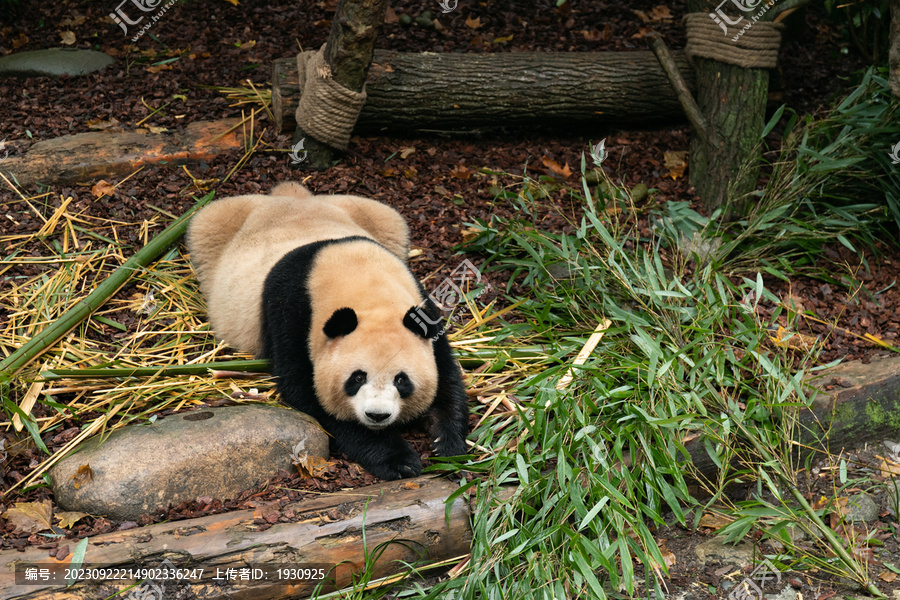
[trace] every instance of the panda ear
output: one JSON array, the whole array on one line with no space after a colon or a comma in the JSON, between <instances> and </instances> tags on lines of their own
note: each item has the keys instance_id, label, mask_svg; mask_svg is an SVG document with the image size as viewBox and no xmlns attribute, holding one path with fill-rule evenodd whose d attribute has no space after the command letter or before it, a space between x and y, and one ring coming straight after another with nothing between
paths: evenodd
<instances>
[{"instance_id":1,"label":"panda ear","mask_svg":"<svg viewBox=\"0 0 900 600\"><path fill-rule=\"evenodd\" d=\"M323 328L325 335L329 338L335 338L348 335L356 329L358 324L356 313L350 308L345 307L335 311L325 324Z\"/></svg>"},{"instance_id":2,"label":"panda ear","mask_svg":"<svg viewBox=\"0 0 900 600\"><path fill-rule=\"evenodd\" d=\"M441 324L442 319L439 314L435 317L428 314L425 307L413 306L408 310L403 319L403 325L412 332L424 338L434 338L441 334L444 330Z\"/></svg>"}]
</instances>

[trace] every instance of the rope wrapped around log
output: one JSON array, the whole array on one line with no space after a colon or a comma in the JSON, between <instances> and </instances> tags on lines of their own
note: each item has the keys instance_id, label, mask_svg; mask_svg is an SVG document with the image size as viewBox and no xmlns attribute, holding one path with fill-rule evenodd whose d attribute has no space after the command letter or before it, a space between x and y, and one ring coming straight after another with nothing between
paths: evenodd
<instances>
[{"instance_id":1,"label":"rope wrapped around log","mask_svg":"<svg viewBox=\"0 0 900 600\"><path fill-rule=\"evenodd\" d=\"M302 87L300 100L296 112L296 120L299 128L319 141L339 150L346 150L352 131L366 99L365 88L360 92L354 92L334 81L330 67L324 58L324 46L317 51L305 51L296 55L299 72L299 82Z\"/></svg>"},{"instance_id":2,"label":"rope wrapped around log","mask_svg":"<svg viewBox=\"0 0 900 600\"><path fill-rule=\"evenodd\" d=\"M756 21L750 28L741 30L736 39L732 36L723 37L722 30L710 17L707 13L688 13L684 18L687 36L686 52L690 58L698 57L711 59L745 68L755 68L768 69L776 67L781 40L781 33L784 28L783 24L763 21Z\"/></svg>"}]
</instances>

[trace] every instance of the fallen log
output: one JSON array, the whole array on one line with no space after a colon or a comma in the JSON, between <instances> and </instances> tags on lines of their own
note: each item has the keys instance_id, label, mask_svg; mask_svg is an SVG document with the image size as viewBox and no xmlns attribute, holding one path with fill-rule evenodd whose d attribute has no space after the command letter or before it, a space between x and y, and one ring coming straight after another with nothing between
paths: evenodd
<instances>
[{"instance_id":1,"label":"fallen log","mask_svg":"<svg viewBox=\"0 0 900 600\"><path fill-rule=\"evenodd\" d=\"M0 172L19 185L23 186L39 183L48 185L60 182L92 182L102 178L123 177L144 166L161 165L180 165L212 160L217 154L242 147L244 139L240 119L226 119L218 121L190 123L182 133L141 133L137 131L102 131L63 136L37 142L22 155L10 157L0 163Z\"/></svg>"},{"instance_id":2,"label":"fallen log","mask_svg":"<svg viewBox=\"0 0 900 600\"><path fill-rule=\"evenodd\" d=\"M870 443L880 444L886 440L900 440L900 356L872 358L868 363L856 360L840 364L820 373L822 377L811 383L818 390L809 408L800 410L794 439L798 456L812 455L820 459L824 450L835 454ZM695 469L706 478L713 479L719 470L706 451L701 437L685 445Z\"/></svg>"},{"instance_id":3,"label":"fallen log","mask_svg":"<svg viewBox=\"0 0 900 600\"><path fill-rule=\"evenodd\" d=\"M428 563L467 555L471 540L469 507L461 497L454 500L449 516L445 520L445 501L459 486L445 479L421 478L389 482L307 499L274 512L264 507L165 523L90 537L83 564L97 567L126 569L166 567L191 572L182 580L151 579L143 582L135 579L82 580L66 589L65 583L50 584L39 579L26 582L24 571L15 576L16 566L34 565L62 574L73 554L61 561L48 557L48 550L31 547L22 552L10 551L0 553L0 599L85 600L109 597L138 583L134 591L149 591L153 585L168 588L165 597L188 588L191 597L200 599L263 600L297 598L309 595L320 581L318 575L303 581L277 569L323 569L332 583L324 589L343 588L368 569L366 576L375 579L403 570L403 563ZM215 579L234 568L233 579ZM250 574L248 579L240 579L241 569ZM265 569L266 579L254 578ZM373 558L367 566L365 558L367 554ZM376 551L382 544L384 550L379 556ZM130 591L118 597L129 598Z\"/></svg>"},{"instance_id":4,"label":"fallen log","mask_svg":"<svg viewBox=\"0 0 900 600\"><path fill-rule=\"evenodd\" d=\"M678 99L654 55L647 51L594 53L582 52L563 53L529 52L497 54L460 54L402 53L376 49L366 82L367 99L354 130L358 134L392 131L440 130L445 131L466 131L484 127L554 125L576 126L587 125L652 127L684 120L684 115ZM292 132L296 126L295 113L301 92L296 57L275 60L273 67L272 107L277 127L283 132ZM672 52L675 62L689 87L694 88L694 73L682 52Z\"/></svg>"}]
</instances>

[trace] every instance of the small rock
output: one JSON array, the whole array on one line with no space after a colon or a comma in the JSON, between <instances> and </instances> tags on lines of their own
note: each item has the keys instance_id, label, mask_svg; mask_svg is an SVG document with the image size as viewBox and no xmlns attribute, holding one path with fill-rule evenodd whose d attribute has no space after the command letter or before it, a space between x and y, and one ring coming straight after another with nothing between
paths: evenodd
<instances>
[{"instance_id":1,"label":"small rock","mask_svg":"<svg viewBox=\"0 0 900 600\"><path fill-rule=\"evenodd\" d=\"M136 520L142 515L157 509L206 496L224 500L236 497L241 491L260 485L280 469L292 471L291 450L299 441L306 439L305 448L310 455L328 458L328 437L312 417L293 409L257 405L249 406L211 408L198 411L171 415L155 423L129 426L113 432L106 440L92 439L49 470L49 481L58 505L66 510L75 510L122 520ZM73 477L81 465L89 465L94 478L75 489Z\"/></svg>"},{"instance_id":2,"label":"small rock","mask_svg":"<svg viewBox=\"0 0 900 600\"><path fill-rule=\"evenodd\" d=\"M568 263L562 262L554 263L547 267L547 272L556 280L564 280L573 279L576 274Z\"/></svg>"},{"instance_id":3,"label":"small rock","mask_svg":"<svg viewBox=\"0 0 900 600\"><path fill-rule=\"evenodd\" d=\"M648 186L644 183L639 183L633 187L631 191L631 195L634 202L640 202L644 200L647 196L649 191Z\"/></svg>"},{"instance_id":4,"label":"small rock","mask_svg":"<svg viewBox=\"0 0 900 600\"><path fill-rule=\"evenodd\" d=\"M785 586L779 593L775 594L766 594L765 597L768 600L799 600L799 594L797 590L789 586Z\"/></svg>"},{"instance_id":5,"label":"small rock","mask_svg":"<svg viewBox=\"0 0 900 600\"><path fill-rule=\"evenodd\" d=\"M92 50L59 48L22 52L0 57L0 75L21 77L40 76L59 76L63 75L76 76L83 75L100 70L115 62L112 57L102 52Z\"/></svg>"},{"instance_id":6,"label":"small rock","mask_svg":"<svg viewBox=\"0 0 900 600\"><path fill-rule=\"evenodd\" d=\"M847 505L848 515L849 520L856 523L865 522L873 522L877 520L879 515L880 510L879 506L869 494L863 493L859 493L849 498Z\"/></svg>"},{"instance_id":7,"label":"small rock","mask_svg":"<svg viewBox=\"0 0 900 600\"><path fill-rule=\"evenodd\" d=\"M735 545L725 543L723 537L715 537L695 547L695 552L701 564L720 563L724 563L733 564L739 566L750 565L753 560L753 545L747 542L742 542Z\"/></svg>"},{"instance_id":8,"label":"small rock","mask_svg":"<svg viewBox=\"0 0 900 600\"><path fill-rule=\"evenodd\" d=\"M424 28L431 28L434 26L432 18L429 18L424 15L415 18L416 24Z\"/></svg>"}]
</instances>

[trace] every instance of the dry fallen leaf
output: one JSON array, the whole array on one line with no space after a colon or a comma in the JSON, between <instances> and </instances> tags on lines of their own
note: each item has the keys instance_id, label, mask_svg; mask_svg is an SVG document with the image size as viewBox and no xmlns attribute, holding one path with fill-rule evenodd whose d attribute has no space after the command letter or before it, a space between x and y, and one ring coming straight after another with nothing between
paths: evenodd
<instances>
[{"instance_id":1,"label":"dry fallen leaf","mask_svg":"<svg viewBox=\"0 0 900 600\"><path fill-rule=\"evenodd\" d=\"M421 487L418 483L409 481L411 482L406 482L404 485L405 488L411 490L419 489Z\"/></svg>"},{"instance_id":2,"label":"dry fallen leaf","mask_svg":"<svg viewBox=\"0 0 900 600\"><path fill-rule=\"evenodd\" d=\"M897 579L898 575L890 571L885 571L879 574L879 579L889 583L893 582Z\"/></svg>"},{"instance_id":3,"label":"dry fallen leaf","mask_svg":"<svg viewBox=\"0 0 900 600\"><path fill-rule=\"evenodd\" d=\"M32 502L16 503L14 508L8 509L2 516L8 520L14 525L17 532L24 533L35 533L53 528L52 527L51 519L52 513L52 505L49 499L41 502Z\"/></svg>"},{"instance_id":4,"label":"dry fallen leaf","mask_svg":"<svg viewBox=\"0 0 900 600\"><path fill-rule=\"evenodd\" d=\"M567 163L563 166L560 166L558 162L546 156L542 157L542 164L555 174L567 178L571 176L572 172Z\"/></svg>"},{"instance_id":5,"label":"dry fallen leaf","mask_svg":"<svg viewBox=\"0 0 900 600\"><path fill-rule=\"evenodd\" d=\"M29 38L24 33L20 33L18 37L14 38L11 43L13 49L17 49L23 46L29 42Z\"/></svg>"},{"instance_id":6,"label":"dry fallen leaf","mask_svg":"<svg viewBox=\"0 0 900 600\"><path fill-rule=\"evenodd\" d=\"M91 188L92 194L95 198L99 198L103 196L112 196L116 187L109 183L104 180L101 180Z\"/></svg>"},{"instance_id":7,"label":"dry fallen leaf","mask_svg":"<svg viewBox=\"0 0 900 600\"><path fill-rule=\"evenodd\" d=\"M225 1L230 3L235 6L239 6L239 0L225 0Z\"/></svg>"},{"instance_id":8,"label":"dry fallen leaf","mask_svg":"<svg viewBox=\"0 0 900 600\"><path fill-rule=\"evenodd\" d=\"M484 25L480 22L480 17L471 18L473 17L468 17L465 22L466 26L472 29L479 29Z\"/></svg>"},{"instance_id":9,"label":"dry fallen leaf","mask_svg":"<svg viewBox=\"0 0 900 600\"><path fill-rule=\"evenodd\" d=\"M658 5L652 9L649 14L650 21L670 21L674 18L668 6L662 5Z\"/></svg>"},{"instance_id":10,"label":"dry fallen leaf","mask_svg":"<svg viewBox=\"0 0 900 600\"><path fill-rule=\"evenodd\" d=\"M72 479L74 480L74 486L76 490L93 480L93 471L89 465L80 465Z\"/></svg>"},{"instance_id":11,"label":"dry fallen leaf","mask_svg":"<svg viewBox=\"0 0 900 600\"><path fill-rule=\"evenodd\" d=\"M72 17L66 17L60 21L59 25L65 27L75 26L82 25L86 20L86 16L82 15L76 15Z\"/></svg>"},{"instance_id":12,"label":"dry fallen leaf","mask_svg":"<svg viewBox=\"0 0 900 600\"><path fill-rule=\"evenodd\" d=\"M900 476L900 464L894 463L895 462L883 459L880 466L880 473L882 477L886 478L890 478L894 476Z\"/></svg>"},{"instance_id":13,"label":"dry fallen leaf","mask_svg":"<svg viewBox=\"0 0 900 600\"><path fill-rule=\"evenodd\" d=\"M717 513L707 512L702 515L698 526L717 530L731 523L734 519Z\"/></svg>"},{"instance_id":14,"label":"dry fallen leaf","mask_svg":"<svg viewBox=\"0 0 900 600\"><path fill-rule=\"evenodd\" d=\"M676 557L674 553L664 546L662 546L659 548L663 558L665 566L670 570L676 563Z\"/></svg>"},{"instance_id":15,"label":"dry fallen leaf","mask_svg":"<svg viewBox=\"0 0 900 600\"><path fill-rule=\"evenodd\" d=\"M405 159L407 158L416 151L416 147L403 147L400 151L400 155L401 159Z\"/></svg>"},{"instance_id":16,"label":"dry fallen leaf","mask_svg":"<svg viewBox=\"0 0 900 600\"><path fill-rule=\"evenodd\" d=\"M76 38L75 34L71 31L60 32L61 43L65 45L71 45L76 42Z\"/></svg>"},{"instance_id":17,"label":"dry fallen leaf","mask_svg":"<svg viewBox=\"0 0 900 600\"><path fill-rule=\"evenodd\" d=\"M300 475L305 478L319 478L328 475L330 463L322 457L307 454L294 463Z\"/></svg>"},{"instance_id":18,"label":"dry fallen leaf","mask_svg":"<svg viewBox=\"0 0 900 600\"><path fill-rule=\"evenodd\" d=\"M86 123L90 129L116 131L121 130L119 121L114 116L108 120L97 119L89 120Z\"/></svg>"},{"instance_id":19,"label":"dry fallen leaf","mask_svg":"<svg viewBox=\"0 0 900 600\"><path fill-rule=\"evenodd\" d=\"M513 35L508 35L510 36L503 36L495 38L494 37L493 43L499 44L503 44L507 43L513 39Z\"/></svg>"},{"instance_id":20,"label":"dry fallen leaf","mask_svg":"<svg viewBox=\"0 0 900 600\"><path fill-rule=\"evenodd\" d=\"M463 243L467 243L476 238L483 232L479 229L473 228L466 228L461 231Z\"/></svg>"},{"instance_id":21,"label":"dry fallen leaf","mask_svg":"<svg viewBox=\"0 0 900 600\"><path fill-rule=\"evenodd\" d=\"M64 511L55 515L55 517L59 522L59 526L67 529L72 527L77 522L89 514L76 511Z\"/></svg>"},{"instance_id":22,"label":"dry fallen leaf","mask_svg":"<svg viewBox=\"0 0 900 600\"><path fill-rule=\"evenodd\" d=\"M146 71L153 74L158 73L164 70L172 70L173 68L172 64L164 64L160 65L153 65L146 67Z\"/></svg>"},{"instance_id":23,"label":"dry fallen leaf","mask_svg":"<svg viewBox=\"0 0 900 600\"><path fill-rule=\"evenodd\" d=\"M652 36L656 33L655 29L647 27L639 27L637 32L630 37L633 39L641 39Z\"/></svg>"},{"instance_id":24,"label":"dry fallen leaf","mask_svg":"<svg viewBox=\"0 0 900 600\"><path fill-rule=\"evenodd\" d=\"M612 31L610 25L606 24L603 31L595 29L591 30L581 30L579 33L583 36L586 41L591 42L608 41L612 39Z\"/></svg>"},{"instance_id":25,"label":"dry fallen leaf","mask_svg":"<svg viewBox=\"0 0 900 600\"><path fill-rule=\"evenodd\" d=\"M408 167L403 170L403 172L404 176L408 179L412 179L416 177L418 174L418 170L413 167Z\"/></svg>"},{"instance_id":26,"label":"dry fallen leaf","mask_svg":"<svg viewBox=\"0 0 900 600\"><path fill-rule=\"evenodd\" d=\"M150 126L148 124L147 129L151 132L149 133L158 134L170 131L168 129L164 127Z\"/></svg>"},{"instance_id":27,"label":"dry fallen leaf","mask_svg":"<svg viewBox=\"0 0 900 600\"><path fill-rule=\"evenodd\" d=\"M461 164L451 169L450 172L451 177L453 177L465 180L469 179L471 175L471 170L466 166Z\"/></svg>"},{"instance_id":28,"label":"dry fallen leaf","mask_svg":"<svg viewBox=\"0 0 900 600\"><path fill-rule=\"evenodd\" d=\"M392 7L388 6L385 15L385 23L390 24L397 23L400 19Z\"/></svg>"},{"instance_id":29,"label":"dry fallen leaf","mask_svg":"<svg viewBox=\"0 0 900 600\"><path fill-rule=\"evenodd\" d=\"M774 334L769 336L770 340L778 347L807 352L811 350L817 340L815 337L795 332L790 332L780 325Z\"/></svg>"},{"instance_id":30,"label":"dry fallen leaf","mask_svg":"<svg viewBox=\"0 0 900 600\"><path fill-rule=\"evenodd\" d=\"M687 166L686 158L687 156L687 151L666 151L664 154L664 165L669 171L668 175L674 180L682 176Z\"/></svg>"}]
</instances>

